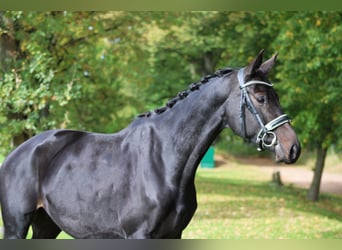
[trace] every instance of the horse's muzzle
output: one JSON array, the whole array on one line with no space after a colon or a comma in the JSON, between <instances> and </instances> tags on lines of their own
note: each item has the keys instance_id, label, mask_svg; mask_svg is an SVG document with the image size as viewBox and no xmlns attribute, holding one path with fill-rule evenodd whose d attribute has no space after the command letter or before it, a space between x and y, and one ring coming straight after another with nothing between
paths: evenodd
<instances>
[{"instance_id":1,"label":"horse's muzzle","mask_svg":"<svg viewBox=\"0 0 342 250\"><path fill-rule=\"evenodd\" d=\"M285 150L282 146L283 145L276 145L275 149L276 157L275 159L277 163L283 162L287 164L291 164L295 163L298 159L300 155L301 151L301 147L298 141L289 147L289 150Z\"/></svg>"}]
</instances>

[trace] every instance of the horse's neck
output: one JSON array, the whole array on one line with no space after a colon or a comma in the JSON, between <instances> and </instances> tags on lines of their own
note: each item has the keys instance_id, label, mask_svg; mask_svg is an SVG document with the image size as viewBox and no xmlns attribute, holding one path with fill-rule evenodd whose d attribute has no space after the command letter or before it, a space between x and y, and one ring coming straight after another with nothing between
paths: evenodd
<instances>
[{"instance_id":1,"label":"horse's neck","mask_svg":"<svg viewBox=\"0 0 342 250\"><path fill-rule=\"evenodd\" d=\"M168 141L172 143L172 150L177 158L177 163L175 167L180 169L174 171L186 178L193 178L199 162L206 151L218 134L224 127L224 123L223 119L225 110L222 106L229 96L229 84L222 78L217 78L203 86L196 92L191 93L187 98L178 103L164 114L160 115L159 127L165 129L165 136L169 138Z\"/></svg>"}]
</instances>

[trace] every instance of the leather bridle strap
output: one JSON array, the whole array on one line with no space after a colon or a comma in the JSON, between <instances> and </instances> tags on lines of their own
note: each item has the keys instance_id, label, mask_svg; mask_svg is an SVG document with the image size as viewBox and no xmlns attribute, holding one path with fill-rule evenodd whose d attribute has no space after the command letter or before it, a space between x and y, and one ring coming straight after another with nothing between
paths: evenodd
<instances>
[{"instance_id":1,"label":"leather bridle strap","mask_svg":"<svg viewBox=\"0 0 342 250\"><path fill-rule=\"evenodd\" d=\"M256 80L252 80L245 83L244 80L244 68L242 68L238 71L238 75L237 75L240 86L241 91L240 110L240 121L241 129L244 138L247 138L247 134L245 116L245 107L247 107L249 111L253 114L259 124L261 128L257 136L256 143L258 146L257 150L261 151L267 148L271 148L272 146L276 145L277 141L276 135L273 131L284 124L290 122L289 117L285 114L279 116L271 121L265 125L260 116L253 103L250 98L249 94L246 88L249 86L259 84L264 85L269 87L273 87L273 84L262 81Z\"/></svg>"}]
</instances>

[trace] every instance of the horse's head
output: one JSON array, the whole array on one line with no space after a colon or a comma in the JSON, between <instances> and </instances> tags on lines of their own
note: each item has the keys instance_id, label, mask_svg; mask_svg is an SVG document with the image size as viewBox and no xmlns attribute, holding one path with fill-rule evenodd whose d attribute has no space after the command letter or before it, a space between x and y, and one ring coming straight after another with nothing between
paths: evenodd
<instances>
[{"instance_id":1,"label":"horse's head","mask_svg":"<svg viewBox=\"0 0 342 250\"><path fill-rule=\"evenodd\" d=\"M296 162L300 154L300 144L294 131L290 124L290 120L287 115L282 112L278 97L267 77L268 74L275 63L277 55L275 55L265 62L262 62L263 51L261 51L257 57L246 67L239 70L236 75L236 85L231 96L228 100L229 104L226 106L233 107L238 107L227 111L229 125L234 132L248 140L254 141L258 146L258 150L262 150L267 149L275 152L277 162L284 162L290 164ZM240 103L240 105L235 104Z\"/></svg>"}]
</instances>

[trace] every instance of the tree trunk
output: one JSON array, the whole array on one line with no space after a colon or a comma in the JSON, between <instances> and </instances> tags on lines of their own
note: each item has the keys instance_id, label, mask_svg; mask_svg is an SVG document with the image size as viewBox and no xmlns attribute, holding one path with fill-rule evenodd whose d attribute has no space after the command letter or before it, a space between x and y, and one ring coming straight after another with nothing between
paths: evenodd
<instances>
[{"instance_id":1,"label":"tree trunk","mask_svg":"<svg viewBox=\"0 0 342 250\"><path fill-rule=\"evenodd\" d=\"M18 48L14 37L13 23L9 20L4 17L2 12L0 12L0 26L1 30L0 35L0 68L2 72L3 73L10 72L12 64L16 57Z\"/></svg>"},{"instance_id":2,"label":"tree trunk","mask_svg":"<svg viewBox=\"0 0 342 250\"><path fill-rule=\"evenodd\" d=\"M15 32L13 23L11 20L4 17L3 12L0 11L0 28L2 29L0 33L0 76L6 73L11 73L15 74L15 70L14 68L16 59L19 54L19 46L18 46L14 36ZM13 136L12 141L12 147L16 147L26 140L30 137L28 133L24 131L18 134ZM21 113L17 112L14 113L8 112L7 115L8 120L23 120L27 119L27 116Z\"/></svg>"},{"instance_id":3,"label":"tree trunk","mask_svg":"<svg viewBox=\"0 0 342 250\"><path fill-rule=\"evenodd\" d=\"M274 171L272 174L272 183L273 183L278 187L284 186L283 185L283 183L281 179L280 171Z\"/></svg>"},{"instance_id":4,"label":"tree trunk","mask_svg":"<svg viewBox=\"0 0 342 250\"><path fill-rule=\"evenodd\" d=\"M328 148L322 145L320 145L317 149L317 153L315 166L313 179L310 188L308 192L307 197L310 201L314 201L314 202L319 200L320 187L321 183L321 179L325 163L325 160Z\"/></svg>"}]
</instances>

